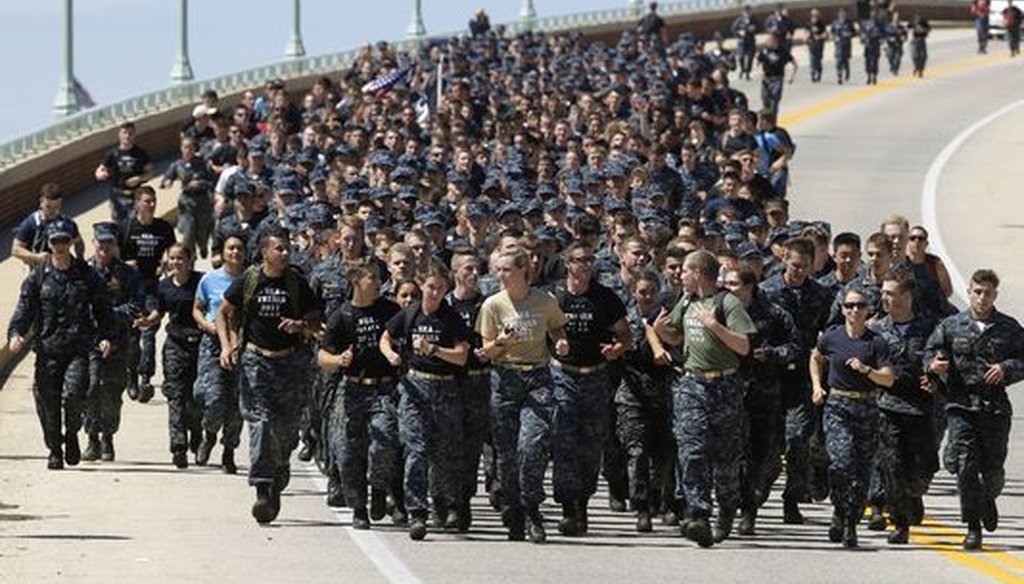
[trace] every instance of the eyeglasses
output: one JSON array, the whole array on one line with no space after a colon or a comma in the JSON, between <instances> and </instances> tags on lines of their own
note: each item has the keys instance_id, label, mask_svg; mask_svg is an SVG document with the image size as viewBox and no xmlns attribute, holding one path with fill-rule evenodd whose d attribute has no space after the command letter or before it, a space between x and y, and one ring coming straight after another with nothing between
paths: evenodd
<instances>
[{"instance_id":1,"label":"eyeglasses","mask_svg":"<svg viewBox=\"0 0 1024 584\"><path fill-rule=\"evenodd\" d=\"M849 310L860 309L865 309L869 305L865 302L847 302L842 304L843 308Z\"/></svg>"},{"instance_id":2,"label":"eyeglasses","mask_svg":"<svg viewBox=\"0 0 1024 584\"><path fill-rule=\"evenodd\" d=\"M923 235L911 235L907 238L911 241L927 241L927 236Z\"/></svg>"}]
</instances>

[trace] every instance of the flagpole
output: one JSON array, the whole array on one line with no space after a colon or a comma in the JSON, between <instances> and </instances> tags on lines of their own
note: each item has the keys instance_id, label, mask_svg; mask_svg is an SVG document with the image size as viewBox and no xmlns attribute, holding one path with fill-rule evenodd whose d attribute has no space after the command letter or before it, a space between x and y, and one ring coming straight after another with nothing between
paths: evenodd
<instances>
[{"instance_id":1,"label":"flagpole","mask_svg":"<svg viewBox=\"0 0 1024 584\"><path fill-rule=\"evenodd\" d=\"M59 119L73 114L82 109L74 89L73 56L73 0L64 0L63 44L64 51L62 77L54 104L54 116Z\"/></svg>"},{"instance_id":2,"label":"flagpole","mask_svg":"<svg viewBox=\"0 0 1024 584\"><path fill-rule=\"evenodd\" d=\"M172 81L179 84L194 80L194 75L190 63L188 52L188 0L180 0L180 33L179 51L171 73Z\"/></svg>"},{"instance_id":3,"label":"flagpole","mask_svg":"<svg viewBox=\"0 0 1024 584\"><path fill-rule=\"evenodd\" d=\"M286 57L293 58L303 57L305 53L304 45L302 40L301 33L300 19L301 13L300 0L293 0L293 25L291 35L286 44L285 53Z\"/></svg>"}]
</instances>

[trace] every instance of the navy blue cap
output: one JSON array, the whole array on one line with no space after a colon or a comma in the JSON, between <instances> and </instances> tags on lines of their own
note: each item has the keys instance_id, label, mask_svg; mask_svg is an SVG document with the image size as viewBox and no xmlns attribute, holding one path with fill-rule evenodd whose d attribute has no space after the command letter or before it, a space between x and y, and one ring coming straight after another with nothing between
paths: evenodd
<instances>
[{"instance_id":1,"label":"navy blue cap","mask_svg":"<svg viewBox=\"0 0 1024 584\"><path fill-rule=\"evenodd\" d=\"M435 211L433 211L423 216L423 217L420 221L423 227L436 226L445 227L445 221L441 214Z\"/></svg>"},{"instance_id":2,"label":"navy blue cap","mask_svg":"<svg viewBox=\"0 0 1024 584\"><path fill-rule=\"evenodd\" d=\"M399 189L396 197L400 200L413 201L419 199L420 195L418 188L413 185L406 185Z\"/></svg>"},{"instance_id":3,"label":"navy blue cap","mask_svg":"<svg viewBox=\"0 0 1024 584\"><path fill-rule=\"evenodd\" d=\"M769 243L774 243L783 242L790 238L789 231L786 227L778 227L769 232L768 239Z\"/></svg>"},{"instance_id":4,"label":"navy blue cap","mask_svg":"<svg viewBox=\"0 0 1024 584\"><path fill-rule=\"evenodd\" d=\"M62 219L56 219L47 226L46 234L48 239L65 238L69 239L73 237L74 229L72 225L69 221Z\"/></svg>"},{"instance_id":5,"label":"navy blue cap","mask_svg":"<svg viewBox=\"0 0 1024 584\"><path fill-rule=\"evenodd\" d=\"M470 202L466 208L466 218L484 218L489 214L489 210L485 204L481 202Z\"/></svg>"},{"instance_id":6,"label":"navy blue cap","mask_svg":"<svg viewBox=\"0 0 1024 584\"><path fill-rule=\"evenodd\" d=\"M282 177L274 181L273 185L273 189L276 194L289 194L299 195L302 191L301 185L297 179L293 177Z\"/></svg>"},{"instance_id":7,"label":"navy blue cap","mask_svg":"<svg viewBox=\"0 0 1024 584\"><path fill-rule=\"evenodd\" d=\"M587 195L584 202L585 206L594 207L592 206L602 207L604 204L604 197L601 195L592 193Z\"/></svg>"},{"instance_id":8,"label":"navy blue cap","mask_svg":"<svg viewBox=\"0 0 1024 584\"><path fill-rule=\"evenodd\" d=\"M560 198L550 198L545 203L545 211L549 213L565 210L566 204L564 200Z\"/></svg>"},{"instance_id":9,"label":"navy blue cap","mask_svg":"<svg viewBox=\"0 0 1024 584\"><path fill-rule=\"evenodd\" d=\"M725 234L722 226L719 222L710 222L703 224L704 237L721 237Z\"/></svg>"},{"instance_id":10,"label":"navy blue cap","mask_svg":"<svg viewBox=\"0 0 1024 584\"><path fill-rule=\"evenodd\" d=\"M395 193L392 192L390 188L381 186L370 189L369 193L372 198L376 200L395 196Z\"/></svg>"},{"instance_id":11,"label":"navy blue cap","mask_svg":"<svg viewBox=\"0 0 1024 584\"><path fill-rule=\"evenodd\" d=\"M99 242L115 242L119 240L119 229L116 223L109 221L105 221L96 223L92 226L95 240Z\"/></svg>"},{"instance_id":12,"label":"navy blue cap","mask_svg":"<svg viewBox=\"0 0 1024 584\"><path fill-rule=\"evenodd\" d=\"M536 189L536 194L546 199L546 198L554 196L557 194L557 190L554 184L546 181L537 184Z\"/></svg>"},{"instance_id":13,"label":"navy blue cap","mask_svg":"<svg viewBox=\"0 0 1024 584\"><path fill-rule=\"evenodd\" d=\"M736 248L736 253L740 259L752 259L759 258L763 259L763 254L756 243L750 241L746 241L739 244Z\"/></svg>"},{"instance_id":14,"label":"navy blue cap","mask_svg":"<svg viewBox=\"0 0 1024 584\"><path fill-rule=\"evenodd\" d=\"M630 210L626 202L616 197L606 197L605 199L604 206L607 213L616 213Z\"/></svg>"},{"instance_id":15,"label":"navy blue cap","mask_svg":"<svg viewBox=\"0 0 1024 584\"><path fill-rule=\"evenodd\" d=\"M499 219L504 217L509 214L522 215L522 211L516 203L510 202L502 206L499 210L497 214Z\"/></svg>"},{"instance_id":16,"label":"navy blue cap","mask_svg":"<svg viewBox=\"0 0 1024 584\"><path fill-rule=\"evenodd\" d=\"M612 178L625 178L627 175L627 169L621 164L616 163L612 163L607 165L605 169L605 176Z\"/></svg>"},{"instance_id":17,"label":"navy blue cap","mask_svg":"<svg viewBox=\"0 0 1024 584\"><path fill-rule=\"evenodd\" d=\"M811 226L823 231L827 234L831 234L832 232L831 223L821 220L811 222Z\"/></svg>"},{"instance_id":18,"label":"navy blue cap","mask_svg":"<svg viewBox=\"0 0 1024 584\"><path fill-rule=\"evenodd\" d=\"M397 166L390 174L390 180L394 181L407 180L414 180L417 176L418 172L415 168L408 166Z\"/></svg>"},{"instance_id":19,"label":"navy blue cap","mask_svg":"<svg viewBox=\"0 0 1024 584\"><path fill-rule=\"evenodd\" d=\"M255 192L255 186L248 176L241 172L236 172L229 178L225 187L226 194L236 197L240 195L248 195Z\"/></svg>"},{"instance_id":20,"label":"navy blue cap","mask_svg":"<svg viewBox=\"0 0 1024 584\"><path fill-rule=\"evenodd\" d=\"M389 167L388 168L395 166L391 155L384 151L377 151L371 155L369 161L371 166Z\"/></svg>"},{"instance_id":21,"label":"navy blue cap","mask_svg":"<svg viewBox=\"0 0 1024 584\"><path fill-rule=\"evenodd\" d=\"M320 183L326 183L328 178L328 172L326 168L321 166L318 166L310 173L309 178L310 185Z\"/></svg>"},{"instance_id":22,"label":"navy blue cap","mask_svg":"<svg viewBox=\"0 0 1024 584\"><path fill-rule=\"evenodd\" d=\"M328 204L320 203L310 205L306 212L305 217L306 224L311 227L317 228L321 228L329 226L335 223L335 219L334 214L331 208Z\"/></svg>"},{"instance_id":23,"label":"navy blue cap","mask_svg":"<svg viewBox=\"0 0 1024 584\"><path fill-rule=\"evenodd\" d=\"M749 230L762 229L766 228L766 224L763 218L759 215L754 214L748 217L745 223L747 229Z\"/></svg>"},{"instance_id":24,"label":"navy blue cap","mask_svg":"<svg viewBox=\"0 0 1024 584\"><path fill-rule=\"evenodd\" d=\"M544 207L542 201L536 198L534 198L526 201L521 207L523 215L538 214L538 215L543 214Z\"/></svg>"}]
</instances>

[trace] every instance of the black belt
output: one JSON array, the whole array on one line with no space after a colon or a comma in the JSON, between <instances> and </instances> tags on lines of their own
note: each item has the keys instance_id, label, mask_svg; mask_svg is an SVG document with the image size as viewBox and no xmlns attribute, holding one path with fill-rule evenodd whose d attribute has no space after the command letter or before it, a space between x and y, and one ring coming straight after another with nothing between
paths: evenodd
<instances>
[{"instance_id":1,"label":"black belt","mask_svg":"<svg viewBox=\"0 0 1024 584\"><path fill-rule=\"evenodd\" d=\"M456 379L454 374L437 374L410 369L407 373L408 376L432 381L448 381Z\"/></svg>"},{"instance_id":2,"label":"black belt","mask_svg":"<svg viewBox=\"0 0 1024 584\"><path fill-rule=\"evenodd\" d=\"M854 401L870 401L876 399L876 393L873 391L859 391L831 388L829 391L829 395Z\"/></svg>"},{"instance_id":3,"label":"black belt","mask_svg":"<svg viewBox=\"0 0 1024 584\"><path fill-rule=\"evenodd\" d=\"M592 366L581 366L566 364L554 359L551 364L553 366L575 374L587 374L596 372L602 370L607 366L607 362L603 362Z\"/></svg>"},{"instance_id":4,"label":"black belt","mask_svg":"<svg viewBox=\"0 0 1024 584\"><path fill-rule=\"evenodd\" d=\"M737 368L729 368L731 369L717 370L707 370L703 371L697 370L686 370L684 375L699 379L710 380L722 378L735 374L737 372Z\"/></svg>"},{"instance_id":5,"label":"black belt","mask_svg":"<svg viewBox=\"0 0 1024 584\"><path fill-rule=\"evenodd\" d=\"M550 365L547 363L530 364L524 363L515 363L497 362L494 364L500 367L522 372L530 372Z\"/></svg>"},{"instance_id":6,"label":"black belt","mask_svg":"<svg viewBox=\"0 0 1024 584\"><path fill-rule=\"evenodd\" d=\"M285 358L291 356L297 348L291 347L279 350L272 350L266 349L252 343L247 343L246 350L251 351L265 358L273 360Z\"/></svg>"},{"instance_id":7,"label":"black belt","mask_svg":"<svg viewBox=\"0 0 1024 584\"><path fill-rule=\"evenodd\" d=\"M366 386L379 385L394 382L394 377L346 377L346 381Z\"/></svg>"}]
</instances>

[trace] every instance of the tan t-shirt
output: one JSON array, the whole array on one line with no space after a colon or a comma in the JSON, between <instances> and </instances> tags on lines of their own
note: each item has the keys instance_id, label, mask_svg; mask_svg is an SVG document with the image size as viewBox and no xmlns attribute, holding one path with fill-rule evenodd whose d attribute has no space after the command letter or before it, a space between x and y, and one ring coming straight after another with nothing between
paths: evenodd
<instances>
[{"instance_id":1,"label":"tan t-shirt","mask_svg":"<svg viewBox=\"0 0 1024 584\"><path fill-rule=\"evenodd\" d=\"M503 290L486 299L482 304L477 320L476 329L484 339L492 339L496 337L508 325L516 332L515 338L509 342L503 355L494 360L498 363L507 363L528 365L546 364L550 359L547 343L548 332L564 326L567 319L560 309L555 298L546 293L531 289L528 297L520 302L513 302L507 292Z\"/></svg>"}]
</instances>

